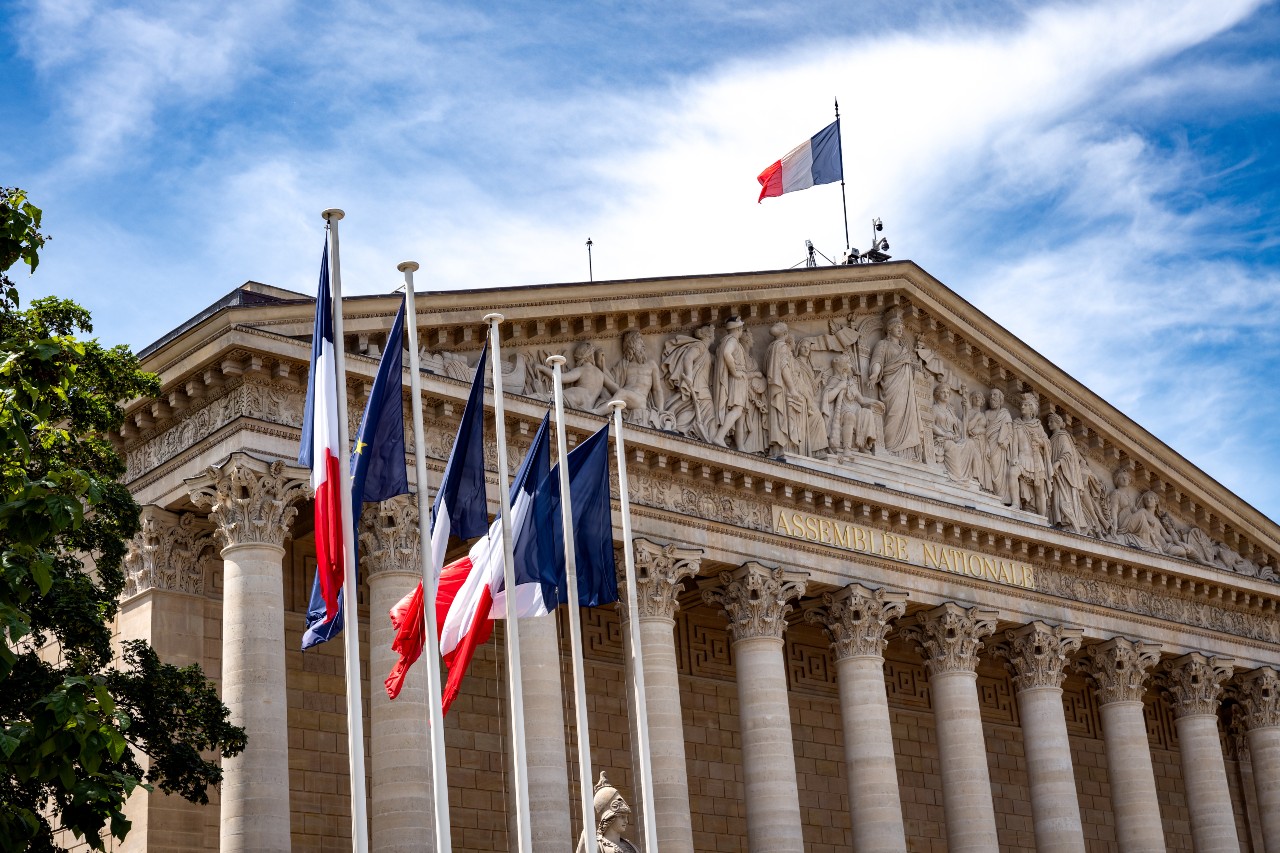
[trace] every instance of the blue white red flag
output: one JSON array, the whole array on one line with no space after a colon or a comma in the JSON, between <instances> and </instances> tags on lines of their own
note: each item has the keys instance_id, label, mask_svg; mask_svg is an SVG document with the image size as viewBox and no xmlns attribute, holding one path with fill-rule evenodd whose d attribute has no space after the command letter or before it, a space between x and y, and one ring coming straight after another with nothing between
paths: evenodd
<instances>
[{"instance_id":1,"label":"blue white red flag","mask_svg":"<svg viewBox=\"0 0 1280 853\"><path fill-rule=\"evenodd\" d=\"M612 521L608 455L609 423L599 430L567 455L571 497L579 606L594 607L615 602L618 596ZM560 514L559 463L550 474L546 492L550 498L552 552L559 557L555 562L557 573L551 585L558 589L558 603L568 602L562 526L559 522Z\"/></svg>"},{"instance_id":2,"label":"blue white red flag","mask_svg":"<svg viewBox=\"0 0 1280 853\"><path fill-rule=\"evenodd\" d=\"M817 185L843 180L840 128L837 120L793 149L781 159L768 166L757 178L762 187L758 201L762 202L764 198L778 196L788 192L810 188Z\"/></svg>"},{"instance_id":3,"label":"blue white red flag","mask_svg":"<svg viewBox=\"0 0 1280 853\"><path fill-rule=\"evenodd\" d=\"M388 333L387 342L364 411L350 460L352 501L356 527L363 503L385 500L409 491L405 459L402 338L405 319L405 306L403 302ZM337 612L329 615L321 581L321 573L317 571L308 608L307 628L302 641L303 650L331 639L344 629L343 592L339 589Z\"/></svg>"}]
</instances>

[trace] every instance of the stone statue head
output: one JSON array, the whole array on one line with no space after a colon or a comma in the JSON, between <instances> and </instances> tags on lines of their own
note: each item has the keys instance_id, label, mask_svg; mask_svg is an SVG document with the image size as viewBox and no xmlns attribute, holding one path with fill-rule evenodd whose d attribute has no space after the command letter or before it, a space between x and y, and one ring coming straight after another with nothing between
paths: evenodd
<instances>
[{"instance_id":1,"label":"stone statue head","mask_svg":"<svg viewBox=\"0 0 1280 853\"><path fill-rule=\"evenodd\" d=\"M625 830L632 811L620 792L608 782L606 773L602 771L594 789L595 793L593 803L597 821L597 832L604 835L612 828L619 834Z\"/></svg>"},{"instance_id":2,"label":"stone statue head","mask_svg":"<svg viewBox=\"0 0 1280 853\"><path fill-rule=\"evenodd\" d=\"M1124 464L1117 468L1113 474L1113 482L1117 488L1125 488L1131 485L1133 481L1133 468L1132 464Z\"/></svg>"},{"instance_id":3,"label":"stone statue head","mask_svg":"<svg viewBox=\"0 0 1280 853\"><path fill-rule=\"evenodd\" d=\"M945 384L939 383L934 387L933 397L935 402L944 404L948 403L950 396L950 389Z\"/></svg>"},{"instance_id":4,"label":"stone statue head","mask_svg":"<svg viewBox=\"0 0 1280 853\"><path fill-rule=\"evenodd\" d=\"M732 334L739 330L743 329L744 324L741 318L737 315L733 315L726 319L724 325L727 331Z\"/></svg>"},{"instance_id":5,"label":"stone statue head","mask_svg":"<svg viewBox=\"0 0 1280 853\"><path fill-rule=\"evenodd\" d=\"M986 398L981 390L970 392L969 401L974 409L979 411L986 407Z\"/></svg>"},{"instance_id":6,"label":"stone statue head","mask_svg":"<svg viewBox=\"0 0 1280 853\"><path fill-rule=\"evenodd\" d=\"M798 354L803 357L808 357L812 351L813 343L811 339L805 338L800 341L797 348Z\"/></svg>"},{"instance_id":7,"label":"stone statue head","mask_svg":"<svg viewBox=\"0 0 1280 853\"><path fill-rule=\"evenodd\" d=\"M989 403L991 410L1001 409L1004 405L1005 395L999 388L993 388L989 395Z\"/></svg>"},{"instance_id":8,"label":"stone statue head","mask_svg":"<svg viewBox=\"0 0 1280 853\"><path fill-rule=\"evenodd\" d=\"M1038 412L1039 406L1038 398L1033 392L1029 392L1022 395L1020 403L1020 411L1024 418L1030 418L1035 417Z\"/></svg>"},{"instance_id":9,"label":"stone statue head","mask_svg":"<svg viewBox=\"0 0 1280 853\"><path fill-rule=\"evenodd\" d=\"M893 337L901 337L905 331L905 321L903 311L900 307L895 307L888 310L884 316L884 323L887 334Z\"/></svg>"},{"instance_id":10,"label":"stone statue head","mask_svg":"<svg viewBox=\"0 0 1280 853\"><path fill-rule=\"evenodd\" d=\"M781 321L773 324L770 328L771 335L776 338L782 338L787 335L788 329L786 323Z\"/></svg>"},{"instance_id":11,"label":"stone statue head","mask_svg":"<svg viewBox=\"0 0 1280 853\"><path fill-rule=\"evenodd\" d=\"M596 347L594 343L590 341L582 341L574 346L574 359L575 365L579 365L591 362L595 353Z\"/></svg>"},{"instance_id":12,"label":"stone statue head","mask_svg":"<svg viewBox=\"0 0 1280 853\"><path fill-rule=\"evenodd\" d=\"M705 325L697 329L694 334L697 339L709 344L714 340L715 332L713 325Z\"/></svg>"},{"instance_id":13,"label":"stone statue head","mask_svg":"<svg viewBox=\"0 0 1280 853\"><path fill-rule=\"evenodd\" d=\"M1154 512L1158 508L1159 502L1159 497L1155 492L1148 490L1142 494L1140 501L1145 508Z\"/></svg>"},{"instance_id":14,"label":"stone statue head","mask_svg":"<svg viewBox=\"0 0 1280 853\"><path fill-rule=\"evenodd\" d=\"M623 335L622 348L623 357L628 361L642 363L647 360L647 354L643 338L639 331L629 330Z\"/></svg>"},{"instance_id":15,"label":"stone statue head","mask_svg":"<svg viewBox=\"0 0 1280 853\"><path fill-rule=\"evenodd\" d=\"M1050 431L1056 432L1065 428L1065 423L1062 417L1055 412L1048 415L1047 422Z\"/></svg>"},{"instance_id":16,"label":"stone statue head","mask_svg":"<svg viewBox=\"0 0 1280 853\"><path fill-rule=\"evenodd\" d=\"M833 370L837 375L844 376L848 376L852 371L852 362L849 356L841 354L834 357L832 361L832 366Z\"/></svg>"}]
</instances>

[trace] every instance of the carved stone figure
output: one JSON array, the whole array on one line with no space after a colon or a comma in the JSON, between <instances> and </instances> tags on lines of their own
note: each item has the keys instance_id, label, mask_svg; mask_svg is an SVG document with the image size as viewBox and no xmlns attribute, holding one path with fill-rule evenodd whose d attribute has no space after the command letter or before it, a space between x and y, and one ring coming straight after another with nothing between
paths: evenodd
<instances>
[{"instance_id":1,"label":"carved stone figure","mask_svg":"<svg viewBox=\"0 0 1280 853\"><path fill-rule=\"evenodd\" d=\"M641 848L623 836L632 816L632 810L618 790L608 782L606 773L602 771L594 789L595 793L593 804L597 823L595 829L595 844L588 846L585 834L579 840L576 853L640 853Z\"/></svg>"},{"instance_id":2,"label":"carved stone figure","mask_svg":"<svg viewBox=\"0 0 1280 853\"><path fill-rule=\"evenodd\" d=\"M863 395L859 378L853 373L851 357L847 355L837 355L832 362L832 372L823 388L821 401L822 409L829 422L829 445L833 454L842 460L848 460L854 451L872 453L882 440L884 407L882 403Z\"/></svg>"},{"instance_id":3,"label":"carved stone figure","mask_svg":"<svg viewBox=\"0 0 1280 853\"><path fill-rule=\"evenodd\" d=\"M725 322L726 334L715 355L714 396L720 417L720 422L712 442L727 447L727 435L736 429L745 409L749 387L745 356L741 343L743 323L738 317L731 317Z\"/></svg>"},{"instance_id":4,"label":"carved stone figure","mask_svg":"<svg viewBox=\"0 0 1280 853\"><path fill-rule=\"evenodd\" d=\"M1013 434L1012 415L1006 407L1003 392L998 388L990 390L989 399L989 408L986 414L986 448L989 474L992 480L994 493L999 496L1006 505L1013 505L1018 492L1016 478L1013 474Z\"/></svg>"},{"instance_id":5,"label":"carved stone figure","mask_svg":"<svg viewBox=\"0 0 1280 853\"><path fill-rule=\"evenodd\" d=\"M714 339L714 328L708 325L697 329L693 337L681 335L669 339L664 345L661 369L667 383L676 393L669 402L667 411L673 431L708 442L714 441L717 422L711 383L713 361L711 353L711 345Z\"/></svg>"},{"instance_id":6,"label":"carved stone figure","mask_svg":"<svg viewBox=\"0 0 1280 853\"><path fill-rule=\"evenodd\" d=\"M603 367L603 353L597 345L590 341L583 341L576 344L573 351L575 367L562 373L562 382L564 387L564 403L571 408L587 411L593 411L604 388L606 376ZM537 368L540 373L549 377L553 376L552 369L544 364L538 364Z\"/></svg>"},{"instance_id":7,"label":"carved stone figure","mask_svg":"<svg viewBox=\"0 0 1280 853\"><path fill-rule=\"evenodd\" d=\"M885 405L884 446L890 454L915 461L923 461L923 435L915 386L915 373L918 366L918 357L905 337L905 324L900 310L892 309L886 317L886 336L876 344L872 352L868 384L879 389L880 398Z\"/></svg>"},{"instance_id":8,"label":"carved stone figure","mask_svg":"<svg viewBox=\"0 0 1280 853\"><path fill-rule=\"evenodd\" d=\"M963 425L950 406L950 388L940 383L934 388L933 421L932 431L933 437L934 461L942 465L950 479L958 483L968 484L977 482L972 475L972 463Z\"/></svg>"},{"instance_id":9,"label":"carved stone figure","mask_svg":"<svg viewBox=\"0 0 1280 853\"><path fill-rule=\"evenodd\" d=\"M824 455L829 445L827 424L822 412L818 379L812 364L811 356L813 347L812 339L804 339L799 345L792 363L794 378L792 386L800 402L800 414L801 434L800 453L809 456Z\"/></svg>"},{"instance_id":10,"label":"carved stone figure","mask_svg":"<svg viewBox=\"0 0 1280 853\"><path fill-rule=\"evenodd\" d=\"M1122 543L1147 550L1179 557L1188 557L1189 553L1166 529L1159 516L1159 498L1153 491L1145 491L1135 509L1126 514L1118 529Z\"/></svg>"},{"instance_id":11,"label":"carved stone figure","mask_svg":"<svg viewBox=\"0 0 1280 853\"><path fill-rule=\"evenodd\" d=\"M1092 475L1075 445L1073 438L1066 430L1064 420L1056 413L1051 413L1047 419L1050 432L1050 452L1051 466L1050 481L1051 499L1048 513L1051 525L1082 534L1097 535L1101 532L1097 526L1098 519L1091 519L1085 509L1089 485L1088 480Z\"/></svg>"},{"instance_id":12,"label":"carved stone figure","mask_svg":"<svg viewBox=\"0 0 1280 853\"><path fill-rule=\"evenodd\" d=\"M1226 567L1219 559L1220 546L1199 528L1177 520L1162 508L1157 514L1168 536L1183 547L1188 558L1203 564L1218 567Z\"/></svg>"},{"instance_id":13,"label":"carved stone figure","mask_svg":"<svg viewBox=\"0 0 1280 853\"><path fill-rule=\"evenodd\" d=\"M1133 472L1132 463L1126 463L1115 470L1113 474L1114 489L1109 496L1107 502L1109 513L1109 531L1113 538L1121 538L1120 529L1127 519L1128 515L1136 509L1142 496L1142 491L1133 485Z\"/></svg>"},{"instance_id":14,"label":"carved stone figure","mask_svg":"<svg viewBox=\"0 0 1280 853\"><path fill-rule=\"evenodd\" d=\"M990 470L987 449L987 419L985 395L980 391L972 391L969 396L969 407L964 419L966 440L969 457L969 474L978 482L981 489L990 492L994 492L994 482Z\"/></svg>"},{"instance_id":15,"label":"carved stone figure","mask_svg":"<svg viewBox=\"0 0 1280 853\"><path fill-rule=\"evenodd\" d=\"M1016 473L1011 477L1018 487L1018 499L1022 506L1033 510L1040 515L1047 515L1048 509L1050 458L1049 439L1038 417L1038 400L1034 394L1028 392L1022 396L1020 408L1022 417L1013 422L1014 447L1013 460Z\"/></svg>"},{"instance_id":16,"label":"carved stone figure","mask_svg":"<svg viewBox=\"0 0 1280 853\"><path fill-rule=\"evenodd\" d=\"M738 451L762 453L768 449L769 443L767 432L768 412L767 382L759 364L753 354L753 339L750 329L744 328L740 341L744 367L748 383L747 400L741 417L734 432Z\"/></svg>"},{"instance_id":17,"label":"carved stone figure","mask_svg":"<svg viewBox=\"0 0 1280 853\"><path fill-rule=\"evenodd\" d=\"M801 404L793 388L795 375L792 343L785 323L777 322L769 330L774 339L768 349L766 360L766 371L768 395L768 430L771 456L778 456L788 453L797 454L801 446L803 421L799 414Z\"/></svg>"},{"instance_id":18,"label":"carved stone figure","mask_svg":"<svg viewBox=\"0 0 1280 853\"><path fill-rule=\"evenodd\" d=\"M660 414L665 408L665 396L659 364L649 358L642 335L637 330L628 330L622 338L622 358L614 367L613 376L605 375L603 381L604 386L615 398L625 401L624 418L629 422L648 427L660 425ZM606 414L610 411L607 403L595 409L596 414Z\"/></svg>"}]
</instances>

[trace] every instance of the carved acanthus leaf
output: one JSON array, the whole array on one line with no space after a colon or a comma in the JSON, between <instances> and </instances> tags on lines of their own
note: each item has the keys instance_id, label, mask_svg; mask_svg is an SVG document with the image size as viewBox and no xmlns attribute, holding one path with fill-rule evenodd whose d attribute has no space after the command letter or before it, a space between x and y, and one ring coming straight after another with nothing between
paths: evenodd
<instances>
[{"instance_id":1,"label":"carved acanthus leaf","mask_svg":"<svg viewBox=\"0 0 1280 853\"><path fill-rule=\"evenodd\" d=\"M209 525L193 513L174 514L154 506L145 506L141 514L141 529L130 542L124 561L126 580L123 597L127 598L152 588L190 593L200 595L204 593L203 551L212 546L212 531Z\"/></svg>"},{"instance_id":2,"label":"carved acanthus leaf","mask_svg":"<svg viewBox=\"0 0 1280 853\"><path fill-rule=\"evenodd\" d=\"M660 545L638 536L633 541L639 615L641 620L656 618L673 620L679 607L678 598L684 579L697 575L701 564L702 550L684 547L674 544ZM620 554L616 562L620 591L625 585L625 556ZM627 618L625 596L620 596L617 604L623 619Z\"/></svg>"},{"instance_id":3,"label":"carved acanthus leaf","mask_svg":"<svg viewBox=\"0 0 1280 853\"><path fill-rule=\"evenodd\" d=\"M1199 715L1213 715L1217 713L1224 684L1234 673L1233 660L1225 657L1210 657L1194 651L1166 663L1164 690L1169 699L1175 718Z\"/></svg>"},{"instance_id":4,"label":"carved acanthus leaf","mask_svg":"<svg viewBox=\"0 0 1280 853\"><path fill-rule=\"evenodd\" d=\"M1050 625L1037 621L1016 629L1005 632L1005 643L996 649L996 654L1007 659L1007 665L1013 677L1015 689L1020 691L1038 687L1060 688L1069 658L1080 648L1083 630Z\"/></svg>"},{"instance_id":5,"label":"carved acanthus leaf","mask_svg":"<svg viewBox=\"0 0 1280 853\"><path fill-rule=\"evenodd\" d=\"M186 480L192 500L197 506L208 506L220 540L227 547L248 544L262 544L280 547L291 534L291 524L297 512L295 504L311 496L308 473L279 461L267 462L243 452L235 452L219 465L210 466L203 474Z\"/></svg>"},{"instance_id":6,"label":"carved acanthus leaf","mask_svg":"<svg viewBox=\"0 0 1280 853\"><path fill-rule=\"evenodd\" d=\"M401 573L421 576L422 572L419 545L418 512L416 495L401 495L366 507L361 517L360 530L360 567L367 576L384 573Z\"/></svg>"},{"instance_id":7,"label":"carved acanthus leaf","mask_svg":"<svg viewBox=\"0 0 1280 853\"><path fill-rule=\"evenodd\" d=\"M1239 686L1235 693L1243 713L1239 715L1246 731L1263 728L1280 726L1280 676L1274 668L1263 667L1244 674L1239 681Z\"/></svg>"},{"instance_id":8,"label":"carved acanthus leaf","mask_svg":"<svg viewBox=\"0 0 1280 853\"><path fill-rule=\"evenodd\" d=\"M1119 638L1114 638L1106 642L1089 646L1077 667L1090 677L1096 685L1100 704L1124 701L1142 701L1146 691L1146 679L1160 659L1160 644Z\"/></svg>"},{"instance_id":9,"label":"carved acanthus leaf","mask_svg":"<svg viewBox=\"0 0 1280 853\"><path fill-rule=\"evenodd\" d=\"M720 606L728 616L730 634L734 642L756 638L782 639L786 624L786 616L792 609L791 602L803 594L808 573L768 567L752 560L735 570L721 573L721 587L703 590L703 597L707 603Z\"/></svg>"},{"instance_id":10,"label":"carved acanthus leaf","mask_svg":"<svg viewBox=\"0 0 1280 853\"><path fill-rule=\"evenodd\" d=\"M879 588L873 589L856 583L848 585L835 593L824 593L822 605L809 608L805 613L806 621L822 626L831 641L831 647L837 660L853 657L882 657L892 623L905 613L907 594Z\"/></svg>"},{"instance_id":11,"label":"carved acanthus leaf","mask_svg":"<svg viewBox=\"0 0 1280 853\"><path fill-rule=\"evenodd\" d=\"M902 629L901 636L921 647L930 676L953 672L975 672L983 639L995 632L999 611L990 608L974 607L966 609L955 603L949 602L918 615L915 624Z\"/></svg>"}]
</instances>

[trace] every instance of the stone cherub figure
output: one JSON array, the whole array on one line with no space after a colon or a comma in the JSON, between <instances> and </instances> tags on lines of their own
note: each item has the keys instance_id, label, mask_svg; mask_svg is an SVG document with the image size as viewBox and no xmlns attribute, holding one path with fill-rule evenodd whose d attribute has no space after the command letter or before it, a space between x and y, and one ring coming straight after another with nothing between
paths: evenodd
<instances>
[{"instance_id":1,"label":"stone cherub figure","mask_svg":"<svg viewBox=\"0 0 1280 853\"><path fill-rule=\"evenodd\" d=\"M623 836L631 819L632 811L620 792L608 782L606 774L603 770L595 787L594 808L596 818L595 845L587 846L585 835L580 837L575 853L641 853L640 848L633 842Z\"/></svg>"}]
</instances>

